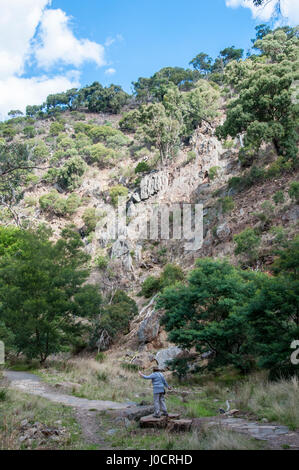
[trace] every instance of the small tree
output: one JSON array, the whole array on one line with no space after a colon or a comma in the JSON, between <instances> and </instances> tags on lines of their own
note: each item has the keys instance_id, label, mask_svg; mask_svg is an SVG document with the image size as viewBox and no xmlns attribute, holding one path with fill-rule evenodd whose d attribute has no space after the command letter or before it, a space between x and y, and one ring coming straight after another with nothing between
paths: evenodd
<instances>
[{"instance_id":1,"label":"small tree","mask_svg":"<svg viewBox=\"0 0 299 470\"><path fill-rule=\"evenodd\" d=\"M78 234L68 229L63 231L62 238L55 243L49 240L49 234L43 230L37 233L20 231L16 235L20 248L17 252L1 256L0 261L0 319L14 335L14 343L17 351L25 354L29 358L39 357L40 361L44 362L50 354L57 352L68 346L84 333L87 327L79 319L84 317L91 320L99 311L101 298L96 288L85 284L89 274L85 267L89 257L82 250L82 243Z\"/></svg>"}]
</instances>

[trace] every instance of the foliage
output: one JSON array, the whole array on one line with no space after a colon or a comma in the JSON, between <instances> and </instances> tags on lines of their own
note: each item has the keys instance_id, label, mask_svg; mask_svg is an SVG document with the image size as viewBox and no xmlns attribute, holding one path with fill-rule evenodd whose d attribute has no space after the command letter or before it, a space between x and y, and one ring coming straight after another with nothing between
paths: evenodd
<instances>
[{"instance_id":1,"label":"foliage","mask_svg":"<svg viewBox=\"0 0 299 470\"><path fill-rule=\"evenodd\" d=\"M289 195L292 200L297 203L299 203L299 182L297 181L295 181L291 183L289 190Z\"/></svg>"},{"instance_id":2,"label":"foliage","mask_svg":"<svg viewBox=\"0 0 299 470\"><path fill-rule=\"evenodd\" d=\"M52 123L50 127L50 135L53 136L57 136L62 132L63 132L65 127L63 123L56 121Z\"/></svg>"},{"instance_id":3,"label":"foliage","mask_svg":"<svg viewBox=\"0 0 299 470\"><path fill-rule=\"evenodd\" d=\"M97 257L95 261L96 265L100 270L104 270L108 267L109 261L109 259L105 256L100 255L100 256Z\"/></svg>"},{"instance_id":4,"label":"foliage","mask_svg":"<svg viewBox=\"0 0 299 470\"><path fill-rule=\"evenodd\" d=\"M55 243L49 240L49 234L43 230L36 233L22 231L18 231L16 235L17 242L21 248L17 251L3 254L0 259L0 319L14 335L14 345L17 351L25 354L29 358L40 358L41 362L45 361L49 354L59 351L80 336L86 328L78 319L83 317L92 319L98 312L101 300L96 288L85 284L89 274L85 266L88 259L87 255L83 253L79 234L68 229L63 231L62 238Z\"/></svg>"},{"instance_id":5,"label":"foliage","mask_svg":"<svg viewBox=\"0 0 299 470\"><path fill-rule=\"evenodd\" d=\"M117 185L117 186L112 187L109 192L111 200L112 205L115 207L117 207L118 203L118 198L121 197L127 197L129 192L127 188L121 185Z\"/></svg>"},{"instance_id":6,"label":"foliage","mask_svg":"<svg viewBox=\"0 0 299 470\"><path fill-rule=\"evenodd\" d=\"M239 234L234 236L234 241L236 245L235 252L236 255L241 255L252 264L257 260L258 254L258 249L261 241L259 236L255 232L253 229L249 228Z\"/></svg>"},{"instance_id":7,"label":"foliage","mask_svg":"<svg viewBox=\"0 0 299 470\"><path fill-rule=\"evenodd\" d=\"M72 190L76 189L81 183L82 177L84 174L86 169L86 165L80 156L75 156L68 159L61 168L57 171L57 182L61 187L65 189Z\"/></svg>"},{"instance_id":8,"label":"foliage","mask_svg":"<svg viewBox=\"0 0 299 470\"><path fill-rule=\"evenodd\" d=\"M165 314L162 321L169 333L169 339L184 349L190 350L194 348L201 354L210 354L209 367L215 368L221 365L232 364L245 371L251 367L248 325L245 316L237 313L239 306L244 304L254 293L256 288L253 276L229 265L227 262L215 261L208 259L197 260L197 268L190 273L188 280L188 285L179 285L165 289L158 299L158 307L165 309Z\"/></svg>"},{"instance_id":9,"label":"foliage","mask_svg":"<svg viewBox=\"0 0 299 470\"><path fill-rule=\"evenodd\" d=\"M158 292L160 291L161 286L160 279L152 276L149 276L142 284L142 289L141 287L140 295L145 297L146 298L150 298Z\"/></svg>"},{"instance_id":10,"label":"foliage","mask_svg":"<svg viewBox=\"0 0 299 470\"><path fill-rule=\"evenodd\" d=\"M98 216L95 208L90 207L85 210L83 215L82 218L84 222L85 226L85 231L87 235L95 231L98 222L100 218Z\"/></svg>"},{"instance_id":11,"label":"foliage","mask_svg":"<svg viewBox=\"0 0 299 470\"><path fill-rule=\"evenodd\" d=\"M105 147L102 143L98 143L89 147L85 148L85 156L84 156L87 161L87 162L92 164L94 163L98 164L98 166L102 168L108 166L112 164L116 157L115 151L112 149Z\"/></svg>"},{"instance_id":12,"label":"foliage","mask_svg":"<svg viewBox=\"0 0 299 470\"><path fill-rule=\"evenodd\" d=\"M256 46L261 52L261 56L248 59L242 62L232 61L226 68L225 73L227 82L236 89L238 96L231 101L228 106L227 118L224 124L217 129L217 134L219 138L235 137L240 134L245 132L245 145L258 150L263 142L272 142L280 156L296 159L297 153L297 139L296 128L298 120L298 107L292 98L292 83L298 76L298 50L299 40L295 37L289 38L282 30L278 30L269 34L256 42Z\"/></svg>"},{"instance_id":13,"label":"foliage","mask_svg":"<svg viewBox=\"0 0 299 470\"><path fill-rule=\"evenodd\" d=\"M222 213L225 214L229 213L233 210L235 206L233 198L230 196L226 196L224 197L219 199L219 203L221 207Z\"/></svg>"},{"instance_id":14,"label":"foliage","mask_svg":"<svg viewBox=\"0 0 299 470\"><path fill-rule=\"evenodd\" d=\"M285 199L283 191L280 190L276 192L273 197L273 201L274 201L276 205L283 203L284 203Z\"/></svg>"},{"instance_id":15,"label":"foliage","mask_svg":"<svg viewBox=\"0 0 299 470\"><path fill-rule=\"evenodd\" d=\"M141 173L145 173L150 171L151 169L149 165L144 161L140 162L139 162L135 169L135 174Z\"/></svg>"},{"instance_id":16,"label":"foliage","mask_svg":"<svg viewBox=\"0 0 299 470\"><path fill-rule=\"evenodd\" d=\"M81 202L80 197L75 193L73 193L65 199L59 196L59 193L55 190L51 191L51 192L40 197L39 201L41 209L47 212L52 213L58 216L63 216L70 215L74 214L79 207Z\"/></svg>"},{"instance_id":17,"label":"foliage","mask_svg":"<svg viewBox=\"0 0 299 470\"><path fill-rule=\"evenodd\" d=\"M120 290L117 290L114 295L111 302L102 307L100 315L100 318L96 324L96 335L99 336L100 332L105 330L111 338L114 338L121 333L124 334L128 333L129 329L129 325L134 316L138 313L138 309L136 304L134 300L129 297L126 293Z\"/></svg>"}]
</instances>

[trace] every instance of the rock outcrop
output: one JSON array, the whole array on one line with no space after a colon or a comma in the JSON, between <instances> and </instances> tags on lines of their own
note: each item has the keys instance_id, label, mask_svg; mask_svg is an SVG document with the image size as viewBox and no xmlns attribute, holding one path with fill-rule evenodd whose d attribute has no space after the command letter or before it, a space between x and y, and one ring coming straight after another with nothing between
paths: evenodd
<instances>
[{"instance_id":1,"label":"rock outcrop","mask_svg":"<svg viewBox=\"0 0 299 470\"><path fill-rule=\"evenodd\" d=\"M166 369L168 365L168 361L175 359L178 355L182 353L181 349L175 346L173 346L166 349L162 350L161 350L157 353L155 357L157 362L160 369Z\"/></svg>"},{"instance_id":2,"label":"rock outcrop","mask_svg":"<svg viewBox=\"0 0 299 470\"><path fill-rule=\"evenodd\" d=\"M169 182L168 178L168 174L164 171L156 172L150 174L146 176L141 180L140 187L140 196L141 200L146 200L158 193L167 189Z\"/></svg>"}]
</instances>

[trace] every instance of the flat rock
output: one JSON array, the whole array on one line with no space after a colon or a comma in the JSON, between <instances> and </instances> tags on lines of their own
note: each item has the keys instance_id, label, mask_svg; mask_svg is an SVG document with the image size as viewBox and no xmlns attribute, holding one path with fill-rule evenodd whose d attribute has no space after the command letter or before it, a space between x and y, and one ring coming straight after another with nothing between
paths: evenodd
<instances>
[{"instance_id":1,"label":"flat rock","mask_svg":"<svg viewBox=\"0 0 299 470\"><path fill-rule=\"evenodd\" d=\"M173 420L169 421L167 428L170 432L187 432L191 430L192 422L192 420L186 419L181 419L177 420Z\"/></svg>"}]
</instances>

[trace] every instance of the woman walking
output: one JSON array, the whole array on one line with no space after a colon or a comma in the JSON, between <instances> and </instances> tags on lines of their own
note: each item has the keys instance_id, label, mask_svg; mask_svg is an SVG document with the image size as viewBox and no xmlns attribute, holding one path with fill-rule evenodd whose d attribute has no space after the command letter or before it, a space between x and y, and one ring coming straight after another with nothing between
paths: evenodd
<instances>
[{"instance_id":1,"label":"woman walking","mask_svg":"<svg viewBox=\"0 0 299 470\"><path fill-rule=\"evenodd\" d=\"M148 376L146 376L139 371L139 375L143 378L147 380L152 380L154 399L154 407L155 411L154 416L156 418L160 418L160 414L162 410L162 415L167 417L168 415L167 409L165 401L165 388L171 389L166 380L164 376L161 372L159 368L155 367L152 374Z\"/></svg>"}]
</instances>

